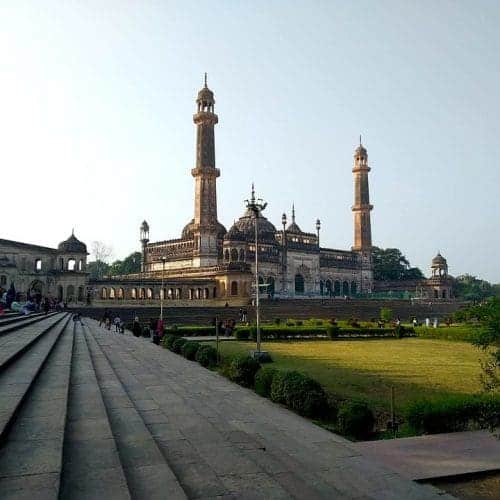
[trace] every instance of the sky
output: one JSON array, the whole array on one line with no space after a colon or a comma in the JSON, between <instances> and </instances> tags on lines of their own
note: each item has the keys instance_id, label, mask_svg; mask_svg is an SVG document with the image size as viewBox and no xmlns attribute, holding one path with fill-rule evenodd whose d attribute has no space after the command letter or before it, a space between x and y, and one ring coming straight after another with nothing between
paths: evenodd
<instances>
[{"instance_id":1,"label":"sky","mask_svg":"<svg viewBox=\"0 0 500 500\"><path fill-rule=\"evenodd\" d=\"M112 246L115 260L139 249L139 225L146 218L152 241L176 238L193 215L194 181L190 174L195 158L195 99L207 71L209 87L214 91L219 122L216 128L216 162L222 173L217 185L219 220L228 228L242 213L253 181L258 195L268 202L265 215L280 229L281 214L295 204L297 222L303 230L313 232L316 219L322 219L321 246L350 249L353 239L353 153L361 135L369 156L373 244L384 248L397 247L428 276L431 258L439 251L447 258L451 275L469 273L492 282L500 282L500 167L499 163L500 111L500 3L496 1L361 1L279 0L228 1L0 0L0 237L51 246L67 238L74 227L76 236L84 242L100 241Z\"/></svg>"}]
</instances>

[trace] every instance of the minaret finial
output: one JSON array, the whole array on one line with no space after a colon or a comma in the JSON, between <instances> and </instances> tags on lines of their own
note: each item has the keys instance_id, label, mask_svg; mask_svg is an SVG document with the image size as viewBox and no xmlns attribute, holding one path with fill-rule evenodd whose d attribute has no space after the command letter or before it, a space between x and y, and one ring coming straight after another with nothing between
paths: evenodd
<instances>
[{"instance_id":1,"label":"minaret finial","mask_svg":"<svg viewBox=\"0 0 500 500\"><path fill-rule=\"evenodd\" d=\"M254 183L252 182L251 194L251 198L252 202L255 201L255 194Z\"/></svg>"},{"instance_id":2,"label":"minaret finial","mask_svg":"<svg viewBox=\"0 0 500 500\"><path fill-rule=\"evenodd\" d=\"M292 203L292 223L295 223L295 212L294 203Z\"/></svg>"},{"instance_id":3,"label":"minaret finial","mask_svg":"<svg viewBox=\"0 0 500 500\"><path fill-rule=\"evenodd\" d=\"M359 143L361 147L362 145L362 138L361 133L359 137Z\"/></svg>"},{"instance_id":4,"label":"minaret finial","mask_svg":"<svg viewBox=\"0 0 500 500\"><path fill-rule=\"evenodd\" d=\"M72 229L72 236L74 236L74 226Z\"/></svg>"},{"instance_id":5,"label":"minaret finial","mask_svg":"<svg viewBox=\"0 0 500 500\"><path fill-rule=\"evenodd\" d=\"M208 88L207 85L207 72L205 72L204 75L204 87L207 88Z\"/></svg>"}]
</instances>

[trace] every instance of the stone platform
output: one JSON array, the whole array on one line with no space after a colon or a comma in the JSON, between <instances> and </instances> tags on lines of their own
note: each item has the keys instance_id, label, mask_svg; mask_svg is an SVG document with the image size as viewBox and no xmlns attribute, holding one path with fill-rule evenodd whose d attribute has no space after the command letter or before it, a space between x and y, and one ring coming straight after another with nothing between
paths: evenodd
<instances>
[{"instance_id":1,"label":"stone platform","mask_svg":"<svg viewBox=\"0 0 500 500\"><path fill-rule=\"evenodd\" d=\"M333 434L202 367L145 340L106 331L89 318L75 324L68 315L59 314L20 324L18 330L11 330L15 322L0 327L0 499L128 499L234 498L423 499L452 498L429 485L417 484L365 455L350 442Z\"/></svg>"}]
</instances>

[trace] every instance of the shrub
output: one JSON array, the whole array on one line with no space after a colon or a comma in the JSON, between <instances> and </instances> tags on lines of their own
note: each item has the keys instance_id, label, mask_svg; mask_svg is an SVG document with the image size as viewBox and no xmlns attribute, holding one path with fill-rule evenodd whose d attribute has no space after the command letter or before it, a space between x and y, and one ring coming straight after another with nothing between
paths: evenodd
<instances>
[{"instance_id":1,"label":"shrub","mask_svg":"<svg viewBox=\"0 0 500 500\"><path fill-rule=\"evenodd\" d=\"M236 328L235 332L235 336L237 340L243 340L241 341L247 340L249 339L250 333L249 329L237 328Z\"/></svg>"},{"instance_id":2,"label":"shrub","mask_svg":"<svg viewBox=\"0 0 500 500\"><path fill-rule=\"evenodd\" d=\"M487 394L478 396L462 395L449 396L436 401L420 400L413 403L408 407L406 418L409 426L416 434L425 433L429 434L460 431L477 428L497 428L500 424L500 399L498 395Z\"/></svg>"},{"instance_id":3,"label":"shrub","mask_svg":"<svg viewBox=\"0 0 500 500\"><path fill-rule=\"evenodd\" d=\"M344 435L359 439L364 439L370 436L373 431L375 420L373 413L365 401L355 401L347 401L342 404L338 412L337 425L339 432Z\"/></svg>"},{"instance_id":4,"label":"shrub","mask_svg":"<svg viewBox=\"0 0 500 500\"><path fill-rule=\"evenodd\" d=\"M357 318L350 318L347 322L348 325L354 328L359 328L360 326L360 324Z\"/></svg>"},{"instance_id":5,"label":"shrub","mask_svg":"<svg viewBox=\"0 0 500 500\"><path fill-rule=\"evenodd\" d=\"M327 328L327 333L330 339L333 339L331 340L338 338L340 333L340 327L337 325L329 325Z\"/></svg>"},{"instance_id":6,"label":"shrub","mask_svg":"<svg viewBox=\"0 0 500 500\"><path fill-rule=\"evenodd\" d=\"M303 325L303 321L301 320L297 320L295 323L296 326L301 326Z\"/></svg>"},{"instance_id":7,"label":"shrub","mask_svg":"<svg viewBox=\"0 0 500 500\"><path fill-rule=\"evenodd\" d=\"M217 350L213 347L209 345L205 344L200 346L196 354L195 358L198 363L205 367L212 367L217 365Z\"/></svg>"},{"instance_id":8,"label":"shrub","mask_svg":"<svg viewBox=\"0 0 500 500\"><path fill-rule=\"evenodd\" d=\"M271 385L274 377L277 372L276 368L266 367L267 368L262 368L256 373L254 381L255 388L255 392L260 395L266 397L270 397L271 389Z\"/></svg>"},{"instance_id":9,"label":"shrub","mask_svg":"<svg viewBox=\"0 0 500 500\"><path fill-rule=\"evenodd\" d=\"M319 417L325 414L328 407L326 394L320 384L315 380L307 376L295 371L279 371L272 379L270 396L272 400L285 405L302 415L310 417Z\"/></svg>"},{"instance_id":10,"label":"shrub","mask_svg":"<svg viewBox=\"0 0 500 500\"><path fill-rule=\"evenodd\" d=\"M199 342L187 341L182 347L181 351L183 356L188 359L191 360L195 360L196 354L200 346Z\"/></svg>"},{"instance_id":11,"label":"shrub","mask_svg":"<svg viewBox=\"0 0 500 500\"><path fill-rule=\"evenodd\" d=\"M171 350L175 353L180 354L181 354L181 352L182 348L187 341L186 339L182 338L176 338L173 342Z\"/></svg>"},{"instance_id":12,"label":"shrub","mask_svg":"<svg viewBox=\"0 0 500 500\"><path fill-rule=\"evenodd\" d=\"M393 314L391 309L387 308L381 308L380 311L380 319L385 322L387 322L391 321L392 317Z\"/></svg>"},{"instance_id":13,"label":"shrub","mask_svg":"<svg viewBox=\"0 0 500 500\"><path fill-rule=\"evenodd\" d=\"M276 325L280 325L281 321L281 320L280 318L276 318L275 317L274 322Z\"/></svg>"},{"instance_id":14,"label":"shrub","mask_svg":"<svg viewBox=\"0 0 500 500\"><path fill-rule=\"evenodd\" d=\"M256 374L260 368L260 365L258 361L249 356L239 356L234 358L233 358L230 364L228 373L230 380L231 380L245 387L254 387L254 379Z\"/></svg>"},{"instance_id":15,"label":"shrub","mask_svg":"<svg viewBox=\"0 0 500 500\"><path fill-rule=\"evenodd\" d=\"M249 331L251 340L256 341L257 339L257 327L255 326L251 326ZM264 329L262 325L259 325L261 340L265 338L265 336Z\"/></svg>"},{"instance_id":16,"label":"shrub","mask_svg":"<svg viewBox=\"0 0 500 500\"><path fill-rule=\"evenodd\" d=\"M315 320L314 323L316 326L322 326L323 324L323 320L319 319L317 320Z\"/></svg>"},{"instance_id":17,"label":"shrub","mask_svg":"<svg viewBox=\"0 0 500 500\"><path fill-rule=\"evenodd\" d=\"M337 321L335 317L332 317L329 321L331 325L337 325Z\"/></svg>"},{"instance_id":18,"label":"shrub","mask_svg":"<svg viewBox=\"0 0 500 500\"><path fill-rule=\"evenodd\" d=\"M179 338L174 335L166 335L162 338L161 342L163 346L164 347L170 350L172 350L172 346L176 339L177 340Z\"/></svg>"}]
</instances>

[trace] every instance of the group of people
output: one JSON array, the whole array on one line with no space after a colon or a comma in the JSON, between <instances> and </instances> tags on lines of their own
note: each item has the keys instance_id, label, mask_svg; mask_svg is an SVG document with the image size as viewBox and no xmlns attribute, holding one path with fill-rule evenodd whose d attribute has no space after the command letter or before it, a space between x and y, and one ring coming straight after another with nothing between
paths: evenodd
<instances>
[{"instance_id":1,"label":"group of people","mask_svg":"<svg viewBox=\"0 0 500 500\"><path fill-rule=\"evenodd\" d=\"M118 314L112 319L110 311L106 308L99 322L99 326L104 325L104 328L111 332L112 324L114 327L114 332L123 334L125 330L125 324Z\"/></svg>"},{"instance_id":2,"label":"group of people","mask_svg":"<svg viewBox=\"0 0 500 500\"><path fill-rule=\"evenodd\" d=\"M44 312L46 314L52 311L61 311L66 309L66 304L61 300L57 300L50 296L44 296L40 293L35 291L28 292L26 300L21 300L21 294L15 290L13 283L12 283L8 290L0 287L0 315L4 314L5 311L12 311L20 314L27 315L34 313Z\"/></svg>"}]
</instances>

